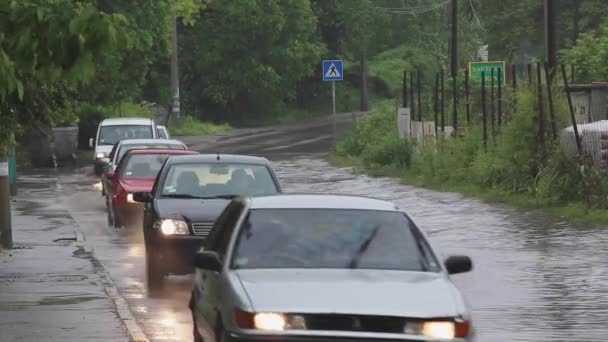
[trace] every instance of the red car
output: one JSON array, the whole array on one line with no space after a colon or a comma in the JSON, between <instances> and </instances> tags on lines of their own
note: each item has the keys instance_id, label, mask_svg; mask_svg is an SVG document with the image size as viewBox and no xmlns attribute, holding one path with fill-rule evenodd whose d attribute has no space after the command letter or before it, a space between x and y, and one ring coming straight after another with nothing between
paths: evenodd
<instances>
[{"instance_id":1,"label":"red car","mask_svg":"<svg viewBox=\"0 0 608 342\"><path fill-rule=\"evenodd\" d=\"M115 171L107 173L107 177L109 185L106 194L106 202L108 210L108 224L112 225L116 228L129 225L135 222L140 218L143 208L142 204L134 201L132 194L136 192L151 192L157 175L162 165L169 156L176 155L189 155L198 154L198 152L187 150L159 149L142 149L140 150L131 150L122 158Z\"/></svg>"}]
</instances>

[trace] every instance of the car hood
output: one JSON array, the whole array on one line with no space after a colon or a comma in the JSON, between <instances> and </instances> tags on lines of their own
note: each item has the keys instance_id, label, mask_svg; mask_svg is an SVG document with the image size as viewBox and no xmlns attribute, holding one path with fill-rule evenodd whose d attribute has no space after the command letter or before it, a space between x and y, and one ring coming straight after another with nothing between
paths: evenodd
<instances>
[{"instance_id":1,"label":"car hood","mask_svg":"<svg viewBox=\"0 0 608 342\"><path fill-rule=\"evenodd\" d=\"M458 291L448 278L438 273L374 270L239 270L235 271L252 304L253 312L283 312L328 314L332 313L413 317L417 318L454 317L465 312L466 307Z\"/></svg>"},{"instance_id":2,"label":"car hood","mask_svg":"<svg viewBox=\"0 0 608 342\"><path fill-rule=\"evenodd\" d=\"M113 147L113 145L98 145L96 146L95 147L95 155L97 155L97 153L105 153L107 157L109 155Z\"/></svg>"},{"instance_id":3,"label":"car hood","mask_svg":"<svg viewBox=\"0 0 608 342\"><path fill-rule=\"evenodd\" d=\"M214 222L226 207L230 201L225 199L158 199L156 202L156 208L160 218L170 218L183 219L192 222Z\"/></svg>"},{"instance_id":4,"label":"car hood","mask_svg":"<svg viewBox=\"0 0 608 342\"><path fill-rule=\"evenodd\" d=\"M152 190L155 179L141 178L133 178L131 179L121 179L120 182L123 188L128 192L149 192Z\"/></svg>"}]
</instances>

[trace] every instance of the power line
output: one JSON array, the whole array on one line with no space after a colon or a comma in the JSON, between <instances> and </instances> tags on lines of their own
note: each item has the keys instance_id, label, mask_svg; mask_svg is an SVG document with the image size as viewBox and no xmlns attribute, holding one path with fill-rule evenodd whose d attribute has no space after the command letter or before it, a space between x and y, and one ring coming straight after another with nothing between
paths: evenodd
<instances>
[{"instance_id":1,"label":"power line","mask_svg":"<svg viewBox=\"0 0 608 342\"><path fill-rule=\"evenodd\" d=\"M450 1L448 0L445 0L430 4L418 6L402 7L385 7L373 5L375 10L390 14L395 14L416 15L421 14L435 10L444 6Z\"/></svg>"},{"instance_id":2,"label":"power line","mask_svg":"<svg viewBox=\"0 0 608 342\"><path fill-rule=\"evenodd\" d=\"M482 30L487 31L487 29L482 25L474 7L472 0L469 0L469 4L475 18L478 25Z\"/></svg>"}]
</instances>

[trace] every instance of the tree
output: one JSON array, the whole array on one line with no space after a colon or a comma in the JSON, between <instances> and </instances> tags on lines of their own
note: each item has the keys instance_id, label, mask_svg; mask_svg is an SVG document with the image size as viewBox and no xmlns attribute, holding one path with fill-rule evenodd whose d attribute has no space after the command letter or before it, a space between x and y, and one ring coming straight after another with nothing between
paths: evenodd
<instances>
[{"instance_id":1,"label":"tree","mask_svg":"<svg viewBox=\"0 0 608 342\"><path fill-rule=\"evenodd\" d=\"M194 27L181 27L180 46L181 96L187 109L204 107L208 108L213 107L224 113L234 113L228 120L237 120L243 118L244 114L273 112L283 102L294 97L296 81L310 74L319 61L323 49L316 35L316 19L307 0L282 1L264 0L251 1L243 0L233 1L211 1L202 11Z\"/></svg>"},{"instance_id":2,"label":"tree","mask_svg":"<svg viewBox=\"0 0 608 342\"><path fill-rule=\"evenodd\" d=\"M122 40L123 16L100 13L89 1L57 0L14 0L0 2L0 123L0 148L5 152L14 142L12 138L17 130L42 124L50 124L63 118L53 115L66 105L67 94L78 85L91 79L95 72L94 56Z\"/></svg>"},{"instance_id":3,"label":"tree","mask_svg":"<svg viewBox=\"0 0 608 342\"><path fill-rule=\"evenodd\" d=\"M79 97L81 101L97 104L118 104L127 100L137 98L140 94L151 65L157 61L166 59L169 51L168 41L169 33L169 23L171 11L169 0L141 0L135 1L113 0L97 0L97 8L105 13L114 13L122 15L126 19L125 29L126 39L124 43L107 50L102 54L95 56L95 61L98 69L103 70L103 73L97 73L94 80L90 85L81 88Z\"/></svg>"},{"instance_id":4,"label":"tree","mask_svg":"<svg viewBox=\"0 0 608 342\"><path fill-rule=\"evenodd\" d=\"M563 52L563 55L567 63L575 65L576 79L579 82L584 81L588 82L595 81L605 81L608 77L608 64L605 63L608 58L608 25L604 25L600 31L596 33L585 33L580 36L575 46L570 49Z\"/></svg>"}]
</instances>

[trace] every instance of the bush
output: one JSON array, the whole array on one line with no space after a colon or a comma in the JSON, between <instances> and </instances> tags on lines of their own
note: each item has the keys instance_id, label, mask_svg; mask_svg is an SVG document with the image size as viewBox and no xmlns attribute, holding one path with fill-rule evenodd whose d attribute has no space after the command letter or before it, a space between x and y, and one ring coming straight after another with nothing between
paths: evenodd
<instances>
[{"instance_id":1,"label":"bush","mask_svg":"<svg viewBox=\"0 0 608 342\"><path fill-rule=\"evenodd\" d=\"M337 151L337 155L356 157L360 157L366 166L372 168L384 166L409 166L411 159L411 148L409 142L403 140L398 137L396 115L390 101L386 101L379 104L377 109L377 113L359 122L351 132L338 144Z\"/></svg>"},{"instance_id":2,"label":"bush","mask_svg":"<svg viewBox=\"0 0 608 342\"><path fill-rule=\"evenodd\" d=\"M517 109L503 126L494 143L491 135L484 150L481 129L477 127L470 129L465 136L457 139L450 138L434 143L428 143L413 149L408 142L401 141L397 136L396 117L389 103L384 103L380 111L358 124L353 130L338 146L338 154L359 158L367 169L380 169L385 166L396 166L409 169L403 175L419 183L442 187L452 185L461 190L463 185L471 186L474 194L481 190L494 194L499 198L511 198L518 203L530 203L536 205L569 205L573 203L583 204L586 209L608 209L608 178L604 172L590 162L581 163L566 156L559 145L551 139L551 125L548 116L545 135L546 151L542 151L539 144L538 125L535 92L524 89L517 94ZM563 127L568 124L562 98L556 97L555 109L563 115L557 117L557 127Z\"/></svg>"}]
</instances>

